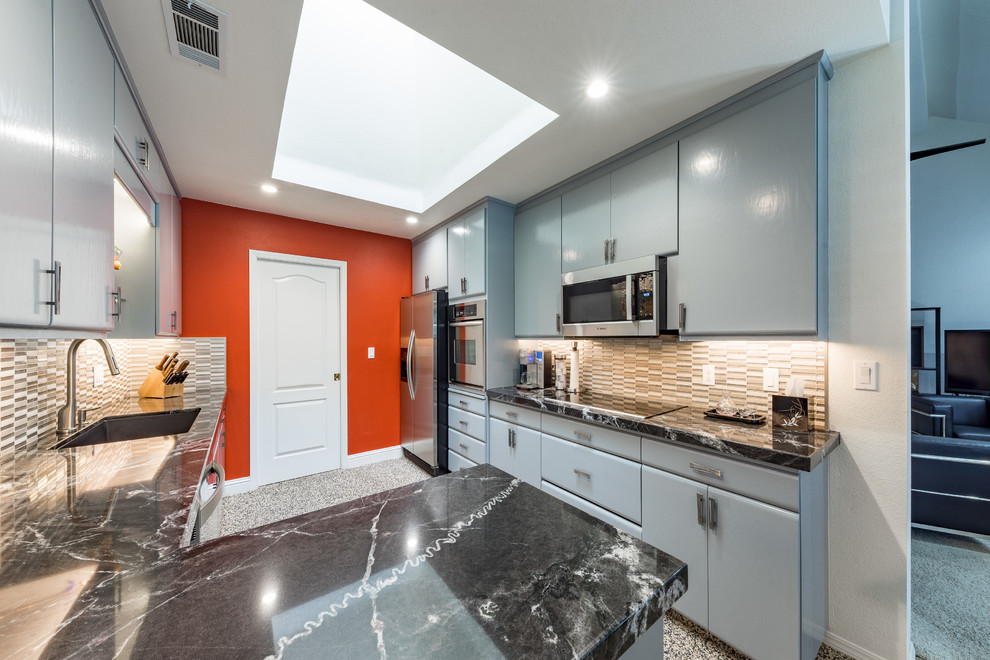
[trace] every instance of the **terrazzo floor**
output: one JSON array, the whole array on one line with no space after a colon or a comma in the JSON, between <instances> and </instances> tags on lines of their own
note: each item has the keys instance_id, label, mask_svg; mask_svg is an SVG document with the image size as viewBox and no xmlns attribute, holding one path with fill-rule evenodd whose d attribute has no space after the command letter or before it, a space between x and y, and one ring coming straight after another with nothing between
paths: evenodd
<instances>
[{"instance_id":1,"label":"terrazzo floor","mask_svg":"<svg viewBox=\"0 0 990 660\"><path fill-rule=\"evenodd\" d=\"M401 486L427 479L428 475L409 460L401 458L349 469L343 469L263 486L251 492L224 497L221 509L221 535L227 535ZM747 657L675 612L671 612L664 618L664 660L747 660ZM823 644L815 660L853 660L849 657Z\"/></svg>"}]
</instances>

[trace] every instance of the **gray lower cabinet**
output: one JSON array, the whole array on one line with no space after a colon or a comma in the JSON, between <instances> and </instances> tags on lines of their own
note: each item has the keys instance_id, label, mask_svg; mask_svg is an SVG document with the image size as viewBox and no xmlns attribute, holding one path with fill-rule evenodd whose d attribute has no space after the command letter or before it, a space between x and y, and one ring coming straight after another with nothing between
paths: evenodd
<instances>
[{"instance_id":1,"label":"gray lower cabinet","mask_svg":"<svg viewBox=\"0 0 990 660\"><path fill-rule=\"evenodd\" d=\"M680 140L679 173L679 290L672 293L683 307L681 336L768 335L817 335L824 330L826 272L825 155L824 78L817 66L753 94L753 98L733 105L732 113Z\"/></svg>"},{"instance_id":2,"label":"gray lower cabinet","mask_svg":"<svg viewBox=\"0 0 990 660\"><path fill-rule=\"evenodd\" d=\"M514 223L514 272L515 336L520 337L531 336L548 337L561 335L561 200L558 196L515 216Z\"/></svg>"},{"instance_id":3,"label":"gray lower cabinet","mask_svg":"<svg viewBox=\"0 0 990 660\"><path fill-rule=\"evenodd\" d=\"M541 448L539 431L492 418L489 427L489 444L490 464L538 488L541 484Z\"/></svg>"}]
</instances>

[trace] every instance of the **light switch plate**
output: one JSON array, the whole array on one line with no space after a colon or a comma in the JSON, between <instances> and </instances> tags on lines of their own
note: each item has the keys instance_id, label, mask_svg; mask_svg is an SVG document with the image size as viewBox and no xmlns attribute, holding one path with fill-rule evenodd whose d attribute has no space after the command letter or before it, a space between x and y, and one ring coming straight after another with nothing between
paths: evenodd
<instances>
[{"instance_id":1,"label":"light switch plate","mask_svg":"<svg viewBox=\"0 0 990 660\"><path fill-rule=\"evenodd\" d=\"M710 364L702 366L702 384L708 386L715 386L715 377L714 366Z\"/></svg>"},{"instance_id":2,"label":"light switch plate","mask_svg":"<svg viewBox=\"0 0 990 660\"><path fill-rule=\"evenodd\" d=\"M859 390L874 391L878 391L878 362L862 361L854 361L854 387Z\"/></svg>"},{"instance_id":3,"label":"light switch plate","mask_svg":"<svg viewBox=\"0 0 990 660\"><path fill-rule=\"evenodd\" d=\"M768 367L763 369L763 390L766 391L777 392L779 389L779 369Z\"/></svg>"},{"instance_id":4,"label":"light switch plate","mask_svg":"<svg viewBox=\"0 0 990 660\"><path fill-rule=\"evenodd\" d=\"M375 356L375 348L373 347L368 347L368 358L372 360Z\"/></svg>"},{"instance_id":5,"label":"light switch plate","mask_svg":"<svg viewBox=\"0 0 990 660\"><path fill-rule=\"evenodd\" d=\"M93 387L99 387L103 385L105 376L103 369L101 365L93 365Z\"/></svg>"}]
</instances>

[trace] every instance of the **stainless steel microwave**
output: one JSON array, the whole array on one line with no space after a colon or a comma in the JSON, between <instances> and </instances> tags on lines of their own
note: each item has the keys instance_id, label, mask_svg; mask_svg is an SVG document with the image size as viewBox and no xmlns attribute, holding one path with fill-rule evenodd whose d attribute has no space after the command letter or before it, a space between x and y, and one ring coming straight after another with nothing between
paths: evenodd
<instances>
[{"instance_id":1,"label":"stainless steel microwave","mask_svg":"<svg viewBox=\"0 0 990 660\"><path fill-rule=\"evenodd\" d=\"M667 266L665 257L650 256L562 274L562 332L565 337L623 336L655 336L676 330L667 327Z\"/></svg>"}]
</instances>

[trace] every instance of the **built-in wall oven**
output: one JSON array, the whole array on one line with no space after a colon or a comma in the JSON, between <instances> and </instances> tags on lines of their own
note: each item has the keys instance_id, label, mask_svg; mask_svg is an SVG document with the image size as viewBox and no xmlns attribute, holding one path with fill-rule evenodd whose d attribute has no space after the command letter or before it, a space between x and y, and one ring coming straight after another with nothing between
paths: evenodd
<instances>
[{"instance_id":1,"label":"built-in wall oven","mask_svg":"<svg viewBox=\"0 0 990 660\"><path fill-rule=\"evenodd\" d=\"M562 275L562 304L563 320L562 329L564 337L606 336L655 336L672 331L667 326L666 309L667 305L666 258L649 256L568 273Z\"/></svg>"},{"instance_id":2,"label":"built-in wall oven","mask_svg":"<svg viewBox=\"0 0 990 660\"><path fill-rule=\"evenodd\" d=\"M485 329L484 325L485 307L484 301L477 301L449 305L449 324L450 350L449 361L451 382L479 388L485 388Z\"/></svg>"}]
</instances>

